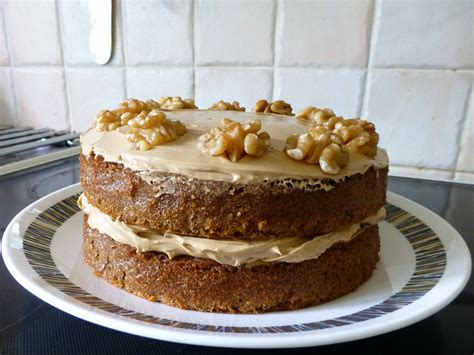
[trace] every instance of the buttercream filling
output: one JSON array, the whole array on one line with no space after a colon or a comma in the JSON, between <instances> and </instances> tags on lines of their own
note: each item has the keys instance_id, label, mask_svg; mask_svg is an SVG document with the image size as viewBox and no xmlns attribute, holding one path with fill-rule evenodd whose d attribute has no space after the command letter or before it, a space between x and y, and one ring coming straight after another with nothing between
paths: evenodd
<instances>
[{"instance_id":1,"label":"buttercream filling","mask_svg":"<svg viewBox=\"0 0 474 355\"><path fill-rule=\"evenodd\" d=\"M301 180L302 187L312 183L319 183L320 189L329 190L334 187L329 182L342 181L348 176L367 171L370 167L381 168L388 166L388 159L385 150L379 148L376 156L372 159L360 154L351 154L349 165L335 175L325 174L319 166L289 159L283 151L288 136L295 133L300 134L307 132L308 126L292 116L286 116L245 112L229 111L180 110L165 112L169 120L179 120L187 126L189 132L175 140L146 151L134 150L133 144L126 140L125 133L130 129L127 125L113 131L99 132L92 127L81 135L82 154L86 156L96 155L103 157L105 161L123 164L127 168L140 172L140 177L152 184L157 177L157 173L174 173L205 180L235 182L247 184L260 183L265 180L269 181L294 179ZM242 123L252 119L260 119L262 123L262 131L267 131L271 137L271 149L260 157L245 156L235 164L222 156L209 156L201 152L196 146L199 136L210 129L219 125L220 120L225 117ZM297 189L298 180L292 186Z\"/></svg>"},{"instance_id":2,"label":"buttercream filling","mask_svg":"<svg viewBox=\"0 0 474 355\"><path fill-rule=\"evenodd\" d=\"M185 236L169 233L161 234L146 228L126 224L119 220L115 220L89 203L86 197L82 194L77 202L88 217L88 223L91 228L96 229L101 233L106 234L119 243L130 245L140 252L155 251L163 253L172 258L182 255L186 255L198 258L211 259L219 263L233 266L252 265L264 263L279 262L296 263L311 259L316 259L335 243L342 242L348 242L357 236L366 224L374 225L385 218L385 211L383 207L376 214L365 219L360 223L352 225L346 229L317 236L311 239L298 237L272 238L264 240L253 241L241 240L216 240L204 238Z\"/></svg>"}]
</instances>

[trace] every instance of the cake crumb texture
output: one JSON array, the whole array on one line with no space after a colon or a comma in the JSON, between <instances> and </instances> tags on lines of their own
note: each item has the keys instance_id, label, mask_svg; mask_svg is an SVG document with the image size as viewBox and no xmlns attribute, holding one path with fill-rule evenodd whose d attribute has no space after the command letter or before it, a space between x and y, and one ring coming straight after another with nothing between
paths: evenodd
<instances>
[{"instance_id":1,"label":"cake crumb texture","mask_svg":"<svg viewBox=\"0 0 474 355\"><path fill-rule=\"evenodd\" d=\"M183 175L168 173L158 173L154 184L147 183L137 172L126 168L119 164L104 161L102 157L92 155L87 158L81 154L81 184L89 202L104 213L127 224L142 226L163 233L169 232L183 235L217 239L263 239L273 237L288 237L297 236L310 238L320 234L344 229L377 213L384 205L386 200L387 178L388 168L377 169L372 167L363 173L351 176L339 183L327 181L335 186L328 191L321 189L308 190L280 184L270 182L248 185L228 182L194 179Z\"/></svg>"},{"instance_id":2,"label":"cake crumb texture","mask_svg":"<svg viewBox=\"0 0 474 355\"><path fill-rule=\"evenodd\" d=\"M170 259L164 254L156 252L148 252L138 253L133 247L115 242L112 238L89 227L85 216L84 223L84 240L83 247L86 262L94 269L96 275L125 290L146 299L185 309L212 312L235 313L260 313L274 311L294 310L323 303L342 296L356 289L371 277L379 256L380 244L377 225L364 226L359 235L349 242L337 243L317 259L304 261L299 263L276 263L239 268L220 264L211 260L182 256Z\"/></svg>"}]
</instances>

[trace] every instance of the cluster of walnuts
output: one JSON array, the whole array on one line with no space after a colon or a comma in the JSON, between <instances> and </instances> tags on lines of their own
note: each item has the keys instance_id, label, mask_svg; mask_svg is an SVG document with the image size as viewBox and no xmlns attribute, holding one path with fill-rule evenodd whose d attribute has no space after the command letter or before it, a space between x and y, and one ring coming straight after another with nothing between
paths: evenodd
<instances>
[{"instance_id":1,"label":"cluster of walnuts","mask_svg":"<svg viewBox=\"0 0 474 355\"><path fill-rule=\"evenodd\" d=\"M126 125L131 126L126 135L127 140L134 143L135 149L144 150L148 150L153 147L173 140L187 132L185 127L180 121L170 121L161 110L163 106L170 107L173 98L162 98L158 102L153 100L142 101L135 99L129 99L122 101L116 109L99 111L93 126L99 131L110 131ZM179 103L179 100L174 101Z\"/></svg>"},{"instance_id":2,"label":"cluster of walnuts","mask_svg":"<svg viewBox=\"0 0 474 355\"><path fill-rule=\"evenodd\" d=\"M121 102L117 108L112 110L103 110L99 112L93 125L98 131L111 131L128 124L128 122L142 112L146 111L148 112L154 109L160 109L160 104L153 100L142 101L135 99L128 99Z\"/></svg>"},{"instance_id":3,"label":"cluster of walnuts","mask_svg":"<svg viewBox=\"0 0 474 355\"><path fill-rule=\"evenodd\" d=\"M156 110L150 111L143 111L134 118L128 121L128 125L132 128L126 133L127 140L135 144L135 148L141 150L148 150L155 146L157 146L172 141L185 134L187 131L186 127L179 121L172 121L166 118L166 116L162 111Z\"/></svg>"},{"instance_id":4,"label":"cluster of walnuts","mask_svg":"<svg viewBox=\"0 0 474 355\"><path fill-rule=\"evenodd\" d=\"M344 119L340 116L336 116L332 110L328 109L321 109L314 107L307 107L298 114L297 118L303 121L310 123L309 133L298 135L293 135L288 138L286 144L285 151L288 156L295 160L303 160L309 164L319 164L323 171L330 174L336 174L349 163L349 151L360 153L372 158L376 155L379 137L375 130L375 126L371 123L367 121L359 119Z\"/></svg>"},{"instance_id":5,"label":"cluster of walnuts","mask_svg":"<svg viewBox=\"0 0 474 355\"><path fill-rule=\"evenodd\" d=\"M180 96L176 97L163 97L157 101L153 100L149 100L143 101L131 98L122 101L116 109L110 110L103 110L99 112L93 125L98 131L111 131L128 124L128 122L144 112L148 113L153 110L197 109L192 99L187 99L183 100Z\"/></svg>"},{"instance_id":6,"label":"cluster of walnuts","mask_svg":"<svg viewBox=\"0 0 474 355\"><path fill-rule=\"evenodd\" d=\"M159 100L160 108L164 110L169 110L190 109L197 109L199 108L195 105L194 100L190 99L183 99L179 96L171 97L167 96L169 97L164 97L160 99Z\"/></svg>"},{"instance_id":7,"label":"cluster of walnuts","mask_svg":"<svg viewBox=\"0 0 474 355\"><path fill-rule=\"evenodd\" d=\"M269 102L263 99L256 102L253 112L271 113L290 116L293 115L292 112L292 106L284 101L280 100L277 100L273 102Z\"/></svg>"},{"instance_id":8,"label":"cluster of walnuts","mask_svg":"<svg viewBox=\"0 0 474 355\"><path fill-rule=\"evenodd\" d=\"M379 137L375 131L375 127L372 123L359 119L345 119L335 115L331 109L320 109L313 107L308 107L299 113L297 118L309 124L309 129L307 133L290 135L287 139L284 150L288 157L294 160L303 161L309 164L319 164L322 170L329 174L336 174L349 164L350 152L360 153L373 158L376 154ZM231 162L237 162L246 154L253 156L260 156L270 148L270 137L267 132L258 133L262 123L258 120L250 121L243 125L228 118L224 118L220 127L213 128L199 138L199 146L204 153L214 156L226 155ZM270 112L272 104L261 101L261 107L257 108L261 112ZM277 106L276 111L283 112ZM286 116L292 111L285 111Z\"/></svg>"},{"instance_id":9,"label":"cluster of walnuts","mask_svg":"<svg viewBox=\"0 0 474 355\"><path fill-rule=\"evenodd\" d=\"M372 123L359 119L345 119L337 115L331 110L310 106L299 112L295 118L309 125L308 133L290 135L287 139L284 151L289 158L311 164L319 164L322 170L329 174L336 174L349 163L350 151L373 158L376 154L379 137ZM187 130L184 124L178 121L170 121L162 110L198 109L193 100L179 97L163 97L157 101L153 100L142 101L135 99L124 100L116 109L99 111L93 126L99 131L111 131L123 126L130 126L126 134L126 139L133 143L136 149L147 150L153 147L173 140L185 134ZM236 162L246 155L258 157L264 154L270 147L270 135L266 132L259 132L261 128L261 120L252 120L242 124L225 117L219 126L200 136L198 145L204 153L214 156L226 156L231 162ZM265 100L259 100L254 107L253 112L269 113L292 116L292 105L280 100L269 102ZM211 106L208 110L221 110L246 111L237 101L231 103L221 100Z\"/></svg>"},{"instance_id":10,"label":"cluster of walnuts","mask_svg":"<svg viewBox=\"0 0 474 355\"><path fill-rule=\"evenodd\" d=\"M245 107L241 107L239 103L240 102L234 101L232 103L223 101L224 100L221 100L216 103L213 104L209 109L209 110L226 111L224 110L237 111L245 111Z\"/></svg>"},{"instance_id":11,"label":"cluster of walnuts","mask_svg":"<svg viewBox=\"0 0 474 355\"><path fill-rule=\"evenodd\" d=\"M230 161L235 163L247 154L256 157L260 156L270 148L270 135L266 132L259 132L261 125L261 120L251 120L242 125L241 123L232 120L228 118L224 118L220 126L212 129L210 131L199 137L198 147L206 154L214 156L225 155Z\"/></svg>"}]
</instances>

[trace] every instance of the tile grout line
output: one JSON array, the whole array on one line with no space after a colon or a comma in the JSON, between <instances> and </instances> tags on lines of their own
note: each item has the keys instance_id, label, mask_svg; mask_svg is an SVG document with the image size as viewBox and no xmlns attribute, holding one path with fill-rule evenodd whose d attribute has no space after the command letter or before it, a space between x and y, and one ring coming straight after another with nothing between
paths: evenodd
<instances>
[{"instance_id":1,"label":"tile grout line","mask_svg":"<svg viewBox=\"0 0 474 355\"><path fill-rule=\"evenodd\" d=\"M72 122L70 106L70 97L68 87L68 83L67 68L65 56L64 45L61 26L62 22L62 17L60 13L59 6L59 1L55 0L55 14L57 23L56 26L58 34L60 52L61 54L61 59L63 64L62 66L64 82L63 87L64 91L63 93L63 97L65 100L66 108L65 106L66 112L66 119L69 127L69 131L73 132L72 131Z\"/></svg>"},{"instance_id":2,"label":"tile grout line","mask_svg":"<svg viewBox=\"0 0 474 355\"><path fill-rule=\"evenodd\" d=\"M424 178L436 180L441 181L446 181L459 182L469 184L473 184L472 182L466 181L463 179L455 179L455 173L460 173L471 176L474 182L474 171L437 168L425 167L420 167L408 165L403 165L391 163L390 167L389 176L397 176L415 178ZM439 173L446 173L450 174L449 178L443 178L439 177Z\"/></svg>"},{"instance_id":3,"label":"tile grout line","mask_svg":"<svg viewBox=\"0 0 474 355\"><path fill-rule=\"evenodd\" d=\"M192 92L193 100L196 101L196 42L196 35L195 37L196 29L196 6L197 1L192 1L191 14L192 24L191 28L192 50L192 65L193 63L192 70Z\"/></svg>"},{"instance_id":4,"label":"tile grout line","mask_svg":"<svg viewBox=\"0 0 474 355\"><path fill-rule=\"evenodd\" d=\"M10 89L11 89L14 102L14 105L16 109L16 114L14 118L14 125L19 127L20 123L20 119L19 115L20 111L15 87L14 72L13 68L14 68L11 54L10 41L9 34L7 30L7 24L5 12L4 1L0 2L0 6L2 9L3 27L5 39L5 43L8 54L8 57L10 65L5 67L10 68L10 78L11 82Z\"/></svg>"},{"instance_id":5,"label":"tile grout line","mask_svg":"<svg viewBox=\"0 0 474 355\"><path fill-rule=\"evenodd\" d=\"M457 151L455 159L454 174L455 176L456 172L462 172L461 170L457 170L457 168L459 163L461 152L463 149L462 141L464 129L467 124L468 119L467 117L468 115L471 102L470 98L471 99L473 83L471 81L467 95L466 100L463 106L463 110L462 119L460 122L459 127L460 125L459 130L456 138L457 146Z\"/></svg>"},{"instance_id":6,"label":"tile grout line","mask_svg":"<svg viewBox=\"0 0 474 355\"><path fill-rule=\"evenodd\" d=\"M124 31L125 33L124 11L123 2L122 0L113 1L113 9L116 9L112 13L116 15L112 17L113 25L113 29L112 36L114 33L115 26L118 26L117 21L114 21L114 18L120 17L120 30L116 33L120 32L120 36L121 50L123 65L122 67L123 83L122 93L124 94L124 98L128 98L128 87L127 76L128 70L126 61L125 48ZM116 14L118 10L119 15Z\"/></svg>"},{"instance_id":7,"label":"tile grout line","mask_svg":"<svg viewBox=\"0 0 474 355\"><path fill-rule=\"evenodd\" d=\"M372 63L372 51L374 36L376 19L377 15L378 5L378 0L374 0L372 3L371 20L371 25L370 30L367 31L368 42L367 45L367 59L364 78L364 83L363 83L359 101L360 103L358 109L358 117L361 117L365 111L367 104L368 97L367 93L369 92L368 88L369 82L369 69Z\"/></svg>"},{"instance_id":8,"label":"tile grout line","mask_svg":"<svg viewBox=\"0 0 474 355\"><path fill-rule=\"evenodd\" d=\"M4 13L4 2L0 0L0 20L2 20L3 18L2 27L1 25L4 35L5 41L5 45L7 52L8 65L1 65L0 63L0 68L3 67L11 67L11 58L9 45L7 37L6 21L6 17Z\"/></svg>"},{"instance_id":9,"label":"tile grout line","mask_svg":"<svg viewBox=\"0 0 474 355\"><path fill-rule=\"evenodd\" d=\"M390 167L397 168L409 169L418 170L437 172L453 172L454 170L450 168L441 168L425 167L421 167L410 165L403 165L394 163L390 163ZM470 173L474 174L474 172L466 171L461 171L459 172Z\"/></svg>"},{"instance_id":10,"label":"tile grout line","mask_svg":"<svg viewBox=\"0 0 474 355\"><path fill-rule=\"evenodd\" d=\"M435 177L433 176L421 174L401 174L388 172L388 177L404 178L418 180L428 180L438 182L444 182L460 184L474 186L474 184L468 181L462 180L457 180L450 178Z\"/></svg>"},{"instance_id":11,"label":"tile grout line","mask_svg":"<svg viewBox=\"0 0 474 355\"><path fill-rule=\"evenodd\" d=\"M272 96L271 101L275 101L275 93L276 71L277 65L276 67L277 39L277 34L279 34L278 27L281 21L279 19L282 9L282 5L280 0L275 0L274 2L273 17L272 15L273 20L272 27L273 27L272 46L273 53L272 80Z\"/></svg>"},{"instance_id":12,"label":"tile grout line","mask_svg":"<svg viewBox=\"0 0 474 355\"><path fill-rule=\"evenodd\" d=\"M290 69L313 69L317 71L327 71L332 72L352 70L366 70L370 68L364 66L360 67L354 66L336 66L332 67L326 66L310 66L306 65L296 66L244 65L219 65L215 64L209 65L202 65L196 64L195 67L200 68L213 68L236 69L271 69L275 68ZM474 69L468 69L424 68L417 68L413 67L407 68L403 67L391 68L379 68L371 67L370 71L403 71L426 72L435 72L474 73ZM150 68L173 69L192 69L194 65L162 65L158 63L154 64L123 65L107 64L111 67L116 68ZM37 68L39 69L60 68L64 66L60 65L38 64L16 65L0 65L0 68L17 68L32 69ZM79 64L68 66L68 67L81 69L92 68L96 68L97 66L93 64Z\"/></svg>"}]
</instances>

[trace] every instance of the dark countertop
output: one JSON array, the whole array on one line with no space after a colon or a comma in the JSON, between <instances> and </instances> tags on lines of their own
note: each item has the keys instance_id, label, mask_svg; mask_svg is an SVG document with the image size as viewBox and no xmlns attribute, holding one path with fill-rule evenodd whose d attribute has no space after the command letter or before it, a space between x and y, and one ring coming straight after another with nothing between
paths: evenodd
<instances>
[{"instance_id":1,"label":"dark countertop","mask_svg":"<svg viewBox=\"0 0 474 355\"><path fill-rule=\"evenodd\" d=\"M37 298L24 289L12 278L1 259L0 264L0 354L84 354L95 353L99 354L146 353L212 353L219 354L242 353L246 350L201 347L164 342L127 334L96 325L74 317L51 306ZM403 329L363 340L315 348L298 349L298 353L365 353L470 354L474 353L474 283L472 275L467 286L459 296L448 306L431 317ZM466 241L472 254L474 250L474 186L399 178L389 178L389 190L409 198L427 207L444 218L456 228ZM79 174L77 159L71 158L62 162L0 178L0 234L2 235L9 221L22 209L37 199L63 187L78 182ZM277 352L290 354L296 351L288 349ZM262 350L261 353L275 353L275 350Z\"/></svg>"}]
</instances>

